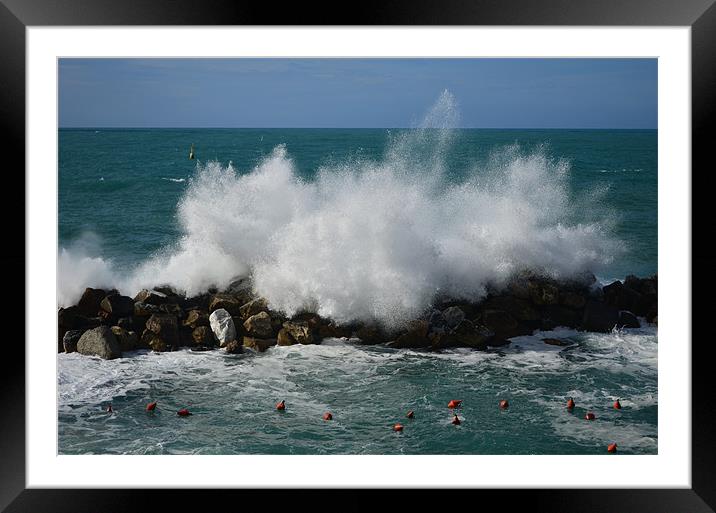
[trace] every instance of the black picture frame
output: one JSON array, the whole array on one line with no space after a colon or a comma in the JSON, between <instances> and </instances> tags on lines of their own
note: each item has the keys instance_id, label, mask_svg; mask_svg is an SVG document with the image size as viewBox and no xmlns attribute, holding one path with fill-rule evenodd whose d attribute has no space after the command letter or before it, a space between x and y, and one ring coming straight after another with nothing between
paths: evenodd
<instances>
[{"instance_id":1,"label":"black picture frame","mask_svg":"<svg viewBox=\"0 0 716 513\"><path fill-rule=\"evenodd\" d=\"M710 271L716 259L709 249L713 235L716 216L697 209L697 196L714 191L715 174L709 162L716 107L716 0L455 0L436 2L428 0L366 2L353 6L319 2L272 5L224 0L122 0L0 0L0 49L3 64L0 73L0 122L3 130L2 159L4 198L0 203L6 236L11 237L0 257L7 288L3 299L7 315L15 315L24 303L24 281L29 270L25 262L25 224L17 222L25 207L25 28L29 26L60 25L410 25L552 25L691 26L692 92L692 274L703 278L692 282L692 298L681 298L692 303L692 320L706 319L716 303L715 295L708 292ZM373 494L354 490L315 490L289 491L227 490L25 489L25 349L19 341L25 339L24 324L32 321L32 305L26 305L24 323L18 319L5 325L0 394L0 509L9 512L79 512L141 511L191 506L192 501L209 505L225 499L240 507L256 499L264 505L279 507L304 505L361 509L375 506ZM401 490L381 499L385 507L395 500L403 506L419 505L426 493L449 498L442 507L473 509L491 498L503 507L555 512L704 512L716 510L716 453L714 411L716 403L710 384L711 363L707 353L710 344L701 321L684 328L684 348L691 342L692 360L692 489L541 489L440 491L432 490Z\"/></svg>"}]
</instances>

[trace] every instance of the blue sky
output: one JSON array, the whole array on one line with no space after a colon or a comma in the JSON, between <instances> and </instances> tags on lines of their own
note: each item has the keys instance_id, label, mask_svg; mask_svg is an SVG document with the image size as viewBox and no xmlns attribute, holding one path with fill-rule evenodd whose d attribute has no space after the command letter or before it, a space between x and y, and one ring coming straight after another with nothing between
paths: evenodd
<instances>
[{"instance_id":1,"label":"blue sky","mask_svg":"<svg viewBox=\"0 0 716 513\"><path fill-rule=\"evenodd\" d=\"M59 125L67 127L413 127L445 89L453 93L459 105L461 126L483 128L657 128L657 59L60 59L59 64Z\"/></svg>"}]
</instances>

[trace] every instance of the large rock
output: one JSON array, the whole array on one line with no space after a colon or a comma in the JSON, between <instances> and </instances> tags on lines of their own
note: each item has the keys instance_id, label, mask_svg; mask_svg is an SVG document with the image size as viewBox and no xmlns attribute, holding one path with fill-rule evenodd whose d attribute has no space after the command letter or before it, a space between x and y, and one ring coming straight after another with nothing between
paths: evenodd
<instances>
[{"instance_id":1,"label":"large rock","mask_svg":"<svg viewBox=\"0 0 716 513\"><path fill-rule=\"evenodd\" d=\"M80 314L86 317L93 317L97 316L100 310L101 301L106 297L106 291L102 289L86 288L77 305L77 309Z\"/></svg>"},{"instance_id":2,"label":"large rock","mask_svg":"<svg viewBox=\"0 0 716 513\"><path fill-rule=\"evenodd\" d=\"M465 318L465 313L460 307L456 306L452 306L442 311L442 316L446 329L451 330L457 327Z\"/></svg>"},{"instance_id":3,"label":"large rock","mask_svg":"<svg viewBox=\"0 0 716 513\"><path fill-rule=\"evenodd\" d=\"M211 329L219 343L220 347L224 347L227 343L237 339L237 334L233 319L227 310L223 309L214 310L209 317L209 321Z\"/></svg>"},{"instance_id":4,"label":"large rock","mask_svg":"<svg viewBox=\"0 0 716 513\"><path fill-rule=\"evenodd\" d=\"M137 349L138 343L138 338L137 334L133 331L129 331L121 327L117 326L113 326L111 329L112 333L114 334L118 341L122 352L131 351Z\"/></svg>"},{"instance_id":5,"label":"large rock","mask_svg":"<svg viewBox=\"0 0 716 513\"><path fill-rule=\"evenodd\" d=\"M169 344L159 335L153 331L146 328L142 333L139 341L138 346L142 348L148 348L156 352L172 351L173 346Z\"/></svg>"},{"instance_id":6,"label":"large rock","mask_svg":"<svg viewBox=\"0 0 716 513\"><path fill-rule=\"evenodd\" d=\"M293 345L297 343L296 341L289 333L284 327L277 333L277 346L288 346Z\"/></svg>"},{"instance_id":7,"label":"large rock","mask_svg":"<svg viewBox=\"0 0 716 513\"><path fill-rule=\"evenodd\" d=\"M203 346L210 347L214 346L216 341L214 337L213 333L210 327L206 326L199 326L194 328L192 332L192 338L195 345L199 346Z\"/></svg>"},{"instance_id":8,"label":"large rock","mask_svg":"<svg viewBox=\"0 0 716 513\"><path fill-rule=\"evenodd\" d=\"M202 326L209 326L209 317L207 313L198 309L194 309L189 311L186 318L183 322L183 325L192 329Z\"/></svg>"},{"instance_id":9,"label":"large rock","mask_svg":"<svg viewBox=\"0 0 716 513\"><path fill-rule=\"evenodd\" d=\"M157 313L162 313L158 305L147 304L140 302L135 302L133 306L133 316L136 317L145 317L145 318Z\"/></svg>"},{"instance_id":10,"label":"large rock","mask_svg":"<svg viewBox=\"0 0 716 513\"><path fill-rule=\"evenodd\" d=\"M560 293L560 304L566 307L574 309L582 309L586 304L587 299L585 295L577 292L569 291L564 291Z\"/></svg>"},{"instance_id":11,"label":"large rock","mask_svg":"<svg viewBox=\"0 0 716 513\"><path fill-rule=\"evenodd\" d=\"M248 318L261 312L268 312L268 305L267 301L263 298L257 298L242 305L239 310L239 317L243 320L247 320Z\"/></svg>"},{"instance_id":12,"label":"large rock","mask_svg":"<svg viewBox=\"0 0 716 513\"><path fill-rule=\"evenodd\" d=\"M624 286L620 281L616 281L602 288L604 295L604 302L621 310L627 310L643 314L644 303L642 294L631 288Z\"/></svg>"},{"instance_id":13,"label":"large rock","mask_svg":"<svg viewBox=\"0 0 716 513\"><path fill-rule=\"evenodd\" d=\"M495 334L498 339L508 339L515 336L531 334L532 330L527 327L522 326L515 318L505 311L501 310L486 309L482 314L481 320L482 324Z\"/></svg>"},{"instance_id":14,"label":"large rock","mask_svg":"<svg viewBox=\"0 0 716 513\"><path fill-rule=\"evenodd\" d=\"M640 324L636 316L628 311L621 311L619 314L619 318L617 324L618 328L639 328Z\"/></svg>"},{"instance_id":15,"label":"large rock","mask_svg":"<svg viewBox=\"0 0 716 513\"><path fill-rule=\"evenodd\" d=\"M176 303L166 303L159 306L160 312L169 314L174 316L178 318L184 318L184 312L180 305Z\"/></svg>"},{"instance_id":16,"label":"large rock","mask_svg":"<svg viewBox=\"0 0 716 513\"><path fill-rule=\"evenodd\" d=\"M540 314L527 300L516 297L503 295L490 298L484 304L484 309L495 310L500 310L508 313L518 321L538 324L541 318Z\"/></svg>"},{"instance_id":17,"label":"large rock","mask_svg":"<svg viewBox=\"0 0 716 513\"><path fill-rule=\"evenodd\" d=\"M63 339L63 348L64 352L68 353L77 352L77 344L82 335L87 330L83 330L70 330L65 333Z\"/></svg>"},{"instance_id":18,"label":"large rock","mask_svg":"<svg viewBox=\"0 0 716 513\"><path fill-rule=\"evenodd\" d=\"M347 338L351 336L351 328L343 326L339 326L331 322L327 324L323 324L319 325L317 335L319 339L330 338ZM316 336L315 332L313 336Z\"/></svg>"},{"instance_id":19,"label":"large rock","mask_svg":"<svg viewBox=\"0 0 716 513\"><path fill-rule=\"evenodd\" d=\"M82 334L77 344L77 352L86 355L98 356L104 359L113 359L121 357L121 350L120 345L116 337L109 326L99 326L99 327L91 329Z\"/></svg>"},{"instance_id":20,"label":"large rock","mask_svg":"<svg viewBox=\"0 0 716 513\"><path fill-rule=\"evenodd\" d=\"M364 345L371 345L380 344L386 342L386 334L379 327L372 325L364 325L359 328L355 333L356 337L360 339L360 343Z\"/></svg>"},{"instance_id":21,"label":"large rock","mask_svg":"<svg viewBox=\"0 0 716 513\"><path fill-rule=\"evenodd\" d=\"M134 301L157 306L166 303L168 299L168 297L165 293L154 290L143 289L135 296Z\"/></svg>"},{"instance_id":22,"label":"large rock","mask_svg":"<svg viewBox=\"0 0 716 513\"><path fill-rule=\"evenodd\" d=\"M267 339L273 337L273 327L270 315L266 312L261 312L248 318L243 324L246 333L251 337Z\"/></svg>"},{"instance_id":23,"label":"large rock","mask_svg":"<svg viewBox=\"0 0 716 513\"><path fill-rule=\"evenodd\" d=\"M431 340L428 338L429 324L427 320L415 320L417 321L412 321L408 327L407 331L388 344L390 347L397 348L426 348L431 346Z\"/></svg>"},{"instance_id":24,"label":"large rock","mask_svg":"<svg viewBox=\"0 0 716 513\"><path fill-rule=\"evenodd\" d=\"M243 352L243 344L235 340L234 340L227 343L224 348L227 353L232 354L239 354Z\"/></svg>"},{"instance_id":25,"label":"large rock","mask_svg":"<svg viewBox=\"0 0 716 513\"><path fill-rule=\"evenodd\" d=\"M544 280L529 280L528 285L530 298L535 305L546 305L557 304L559 301L559 290L555 283Z\"/></svg>"},{"instance_id":26,"label":"large rock","mask_svg":"<svg viewBox=\"0 0 716 513\"><path fill-rule=\"evenodd\" d=\"M248 337L244 336L243 339L243 347L251 349L260 352L264 352L269 348L278 344L276 338L270 339L263 339L252 337Z\"/></svg>"},{"instance_id":27,"label":"large rock","mask_svg":"<svg viewBox=\"0 0 716 513\"><path fill-rule=\"evenodd\" d=\"M100 306L103 317L115 319L132 315L134 312L135 301L130 297L117 294L107 295L101 302Z\"/></svg>"},{"instance_id":28,"label":"large rock","mask_svg":"<svg viewBox=\"0 0 716 513\"><path fill-rule=\"evenodd\" d=\"M486 349L488 343L495 339L494 332L482 325L476 324L469 320L465 319L452 331L443 333L437 332L430 334L431 345L433 349L441 349L457 347L467 347L480 350Z\"/></svg>"},{"instance_id":29,"label":"large rock","mask_svg":"<svg viewBox=\"0 0 716 513\"><path fill-rule=\"evenodd\" d=\"M588 301L584 313L582 323L582 329L587 331L604 332L609 332L616 326L619 320L619 310L615 307L606 303L597 301Z\"/></svg>"},{"instance_id":30,"label":"large rock","mask_svg":"<svg viewBox=\"0 0 716 513\"><path fill-rule=\"evenodd\" d=\"M284 339L286 335L296 343L301 344L312 344L316 342L312 328L308 321L287 321L283 323L282 331L285 331Z\"/></svg>"},{"instance_id":31,"label":"large rock","mask_svg":"<svg viewBox=\"0 0 716 513\"><path fill-rule=\"evenodd\" d=\"M570 328L576 328L581 324L583 316L579 311L568 308L564 306L554 305L548 305L541 308L542 316L542 323L541 328L545 330L551 330L560 326Z\"/></svg>"},{"instance_id":32,"label":"large rock","mask_svg":"<svg viewBox=\"0 0 716 513\"><path fill-rule=\"evenodd\" d=\"M155 340L153 344L160 348L155 350L163 351L179 346L179 338L177 318L171 314L154 314L147 320L145 332L150 331L157 335L161 342ZM150 347L155 348L150 342Z\"/></svg>"},{"instance_id":33,"label":"large rock","mask_svg":"<svg viewBox=\"0 0 716 513\"><path fill-rule=\"evenodd\" d=\"M230 294L225 294L216 294L213 296L209 305L209 313L219 309L223 309L229 312L232 316L236 316L240 315L240 311L242 304L241 300Z\"/></svg>"}]
</instances>

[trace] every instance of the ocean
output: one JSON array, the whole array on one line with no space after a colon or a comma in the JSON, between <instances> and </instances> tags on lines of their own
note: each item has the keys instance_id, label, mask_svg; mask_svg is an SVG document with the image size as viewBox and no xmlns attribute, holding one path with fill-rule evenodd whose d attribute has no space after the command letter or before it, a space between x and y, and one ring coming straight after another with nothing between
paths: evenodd
<instances>
[{"instance_id":1,"label":"ocean","mask_svg":"<svg viewBox=\"0 0 716 513\"><path fill-rule=\"evenodd\" d=\"M539 267L560 278L589 269L604 283L630 275L647 276L657 273L657 132L653 130L510 130L458 129L434 125L413 129L59 129L59 191L58 306L74 304L85 287L114 287L132 296L141 288L169 284L191 294L226 285L237 276L250 272L260 294L289 314L307 306L339 321L370 319L391 326L416 315L439 293L473 298L521 267ZM561 329L513 339L511 345L482 352L457 349L434 353L360 345L336 338L315 346L274 347L261 354L226 355L223 351L155 353L140 351L130 357L107 361L74 354L58 354L59 451L63 454L604 454L613 441L624 454L657 454L657 328L642 322L642 327L600 334ZM461 426L453 426L446 405L450 399L462 399ZM561 348L540 341L554 335L571 343ZM195 414L181 419L174 413L185 406ZM144 405L158 400L157 411L147 415ZM275 402L286 399L286 412L274 411ZM572 413L564 407L569 396L578 404ZM397 421L406 426L402 434L391 431ZM497 408L500 399L510 400L507 411ZM587 409L596 413L595 421L583 420ZM332 411L334 421L321 420L324 411ZM193 143L197 160L187 158ZM415 419L405 419L407 410L415 410ZM610 406L620 397L622 410Z\"/></svg>"}]
</instances>

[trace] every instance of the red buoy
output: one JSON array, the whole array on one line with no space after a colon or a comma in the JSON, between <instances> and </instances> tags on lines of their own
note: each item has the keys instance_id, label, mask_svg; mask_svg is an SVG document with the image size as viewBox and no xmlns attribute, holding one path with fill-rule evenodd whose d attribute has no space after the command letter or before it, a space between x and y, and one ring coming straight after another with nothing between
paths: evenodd
<instances>
[{"instance_id":1,"label":"red buoy","mask_svg":"<svg viewBox=\"0 0 716 513\"><path fill-rule=\"evenodd\" d=\"M152 411L156 409L157 403L155 400L154 402L150 402L150 403L146 405L146 411Z\"/></svg>"},{"instance_id":2,"label":"red buoy","mask_svg":"<svg viewBox=\"0 0 716 513\"><path fill-rule=\"evenodd\" d=\"M460 425L461 423L461 422L457 415L454 415L453 419L451 423L454 425Z\"/></svg>"},{"instance_id":3,"label":"red buoy","mask_svg":"<svg viewBox=\"0 0 716 513\"><path fill-rule=\"evenodd\" d=\"M616 453L617 451L617 444L615 443L611 443L613 444L609 444L607 449L609 453Z\"/></svg>"},{"instance_id":4,"label":"red buoy","mask_svg":"<svg viewBox=\"0 0 716 513\"><path fill-rule=\"evenodd\" d=\"M393 427L393 430L396 432L401 432L403 431L403 427L400 423L396 423Z\"/></svg>"},{"instance_id":5,"label":"red buoy","mask_svg":"<svg viewBox=\"0 0 716 513\"><path fill-rule=\"evenodd\" d=\"M276 409L280 411L286 410L285 409L285 401L283 400L276 404Z\"/></svg>"},{"instance_id":6,"label":"red buoy","mask_svg":"<svg viewBox=\"0 0 716 513\"><path fill-rule=\"evenodd\" d=\"M587 412L585 416L585 419L590 421L595 420L595 416L594 413L590 412Z\"/></svg>"},{"instance_id":7,"label":"red buoy","mask_svg":"<svg viewBox=\"0 0 716 513\"><path fill-rule=\"evenodd\" d=\"M573 410L575 406L575 403L572 398L569 398L567 402L567 409L569 410Z\"/></svg>"},{"instance_id":8,"label":"red buoy","mask_svg":"<svg viewBox=\"0 0 716 513\"><path fill-rule=\"evenodd\" d=\"M613 404L613 405L615 409L621 409L621 404L618 398Z\"/></svg>"},{"instance_id":9,"label":"red buoy","mask_svg":"<svg viewBox=\"0 0 716 513\"><path fill-rule=\"evenodd\" d=\"M329 412L325 412L323 415L323 420L328 421L333 419L332 414Z\"/></svg>"},{"instance_id":10,"label":"red buoy","mask_svg":"<svg viewBox=\"0 0 716 513\"><path fill-rule=\"evenodd\" d=\"M180 409L177 413L177 415L183 417L192 415L192 413L187 409Z\"/></svg>"},{"instance_id":11,"label":"red buoy","mask_svg":"<svg viewBox=\"0 0 716 513\"><path fill-rule=\"evenodd\" d=\"M507 409L509 406L509 404L507 400L501 400L499 403L499 407L502 409Z\"/></svg>"},{"instance_id":12,"label":"red buoy","mask_svg":"<svg viewBox=\"0 0 716 513\"><path fill-rule=\"evenodd\" d=\"M414 412L411 410L407 412L407 418L412 419L414 418Z\"/></svg>"},{"instance_id":13,"label":"red buoy","mask_svg":"<svg viewBox=\"0 0 716 513\"><path fill-rule=\"evenodd\" d=\"M461 400L451 400L450 402L449 400L448 407L449 409L453 409L459 407L463 401Z\"/></svg>"}]
</instances>

